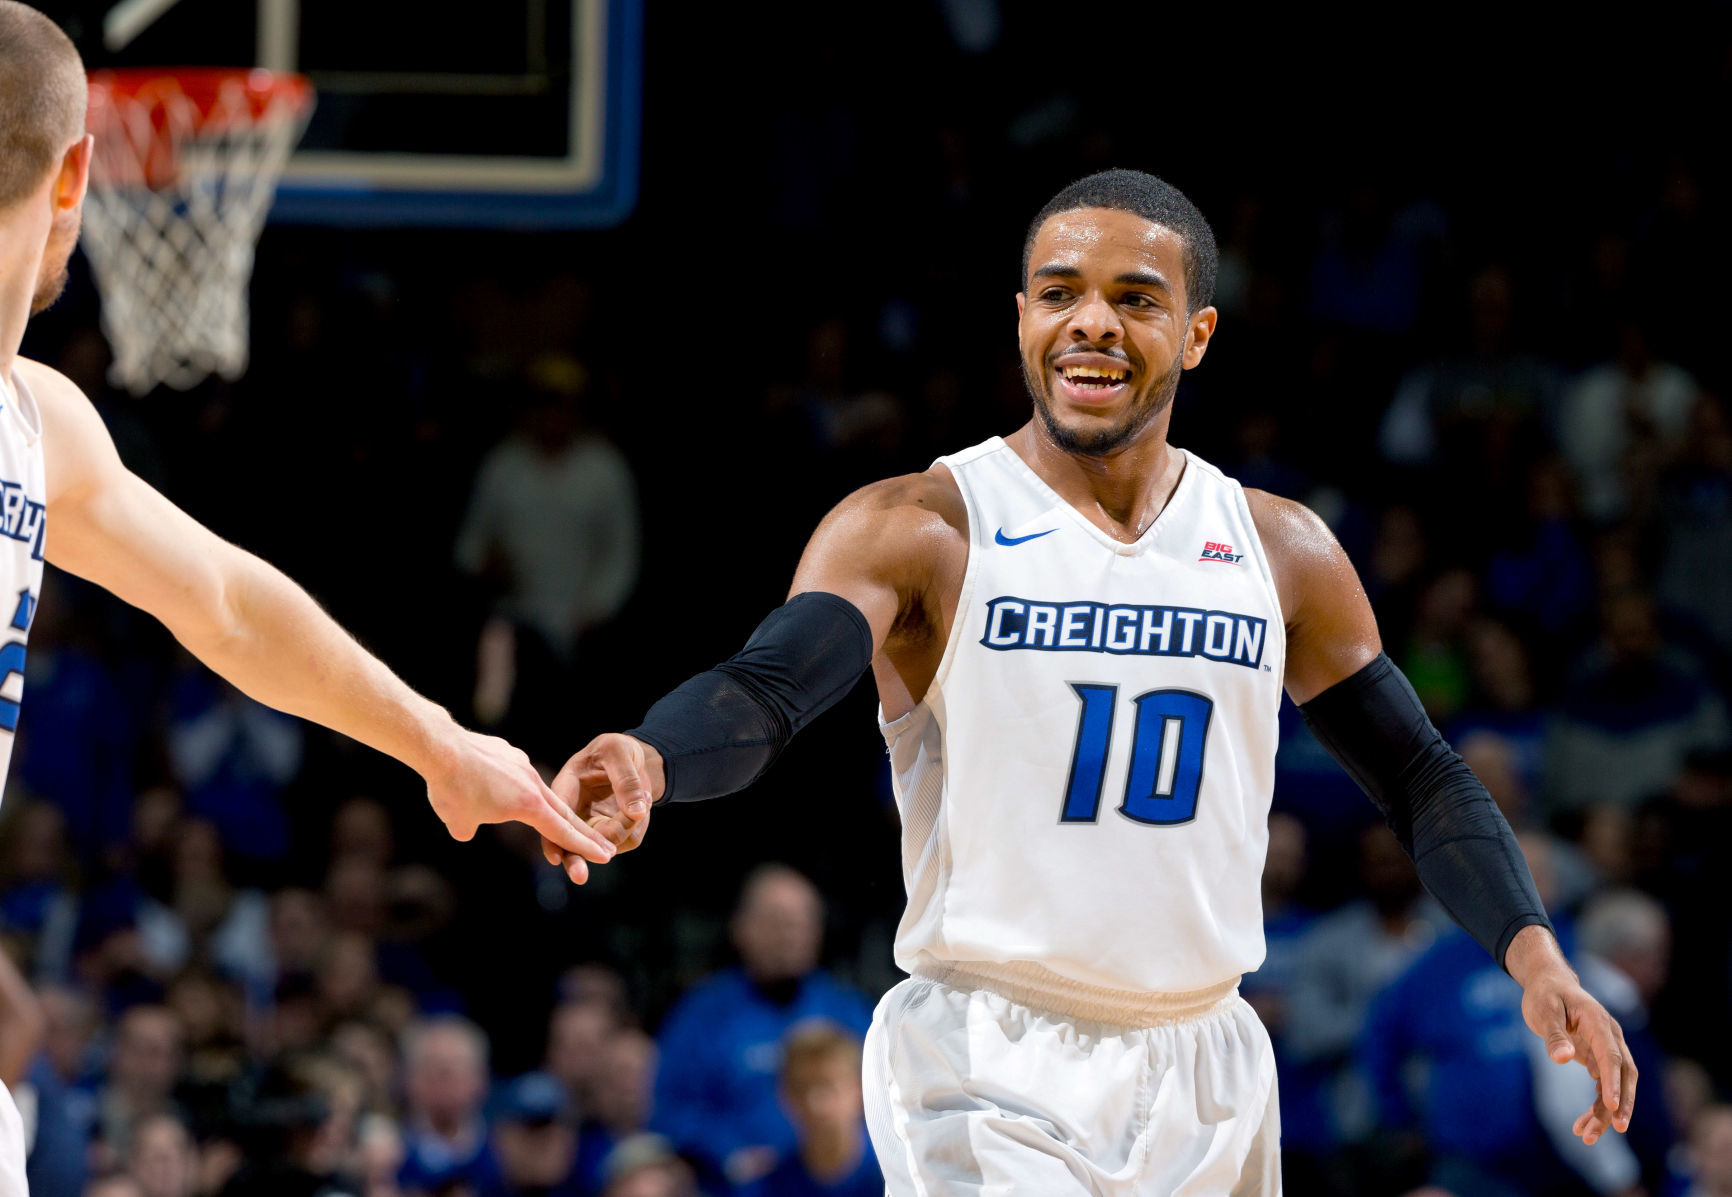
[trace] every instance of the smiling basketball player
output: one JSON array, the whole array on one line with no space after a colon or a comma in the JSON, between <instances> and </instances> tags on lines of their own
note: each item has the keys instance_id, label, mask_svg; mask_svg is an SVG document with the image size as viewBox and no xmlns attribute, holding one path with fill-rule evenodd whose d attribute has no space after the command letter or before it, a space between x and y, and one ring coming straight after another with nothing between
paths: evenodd
<instances>
[{"instance_id":1,"label":"smiling basketball player","mask_svg":"<svg viewBox=\"0 0 1732 1197\"><path fill-rule=\"evenodd\" d=\"M1598 1078L1597 1102L1575 1124L1586 1142L1629 1123L1637 1078L1618 1026L1582 988L1560 952L1513 836L1485 790L1430 724L1410 686L1386 656L1356 573L1326 526L1302 505L1242 487L1167 439L1178 377L1201 362L1216 328L1214 238L1199 211L1176 189L1149 175L1117 170L1084 179L1053 198L1029 228L1018 308L1022 363L1035 413L1025 427L849 497L824 520L806 549L787 603L763 622L739 655L667 695L631 733L603 735L571 759L553 787L625 850L642 841L653 799L704 799L748 786L790 736L870 670L876 680L902 813L907 908L895 947L910 977L882 999L866 1052L868 1122L893 1193L1269 1194L1280 1190L1274 1068L1268 1037L1236 987L1264 956L1259 891L1283 687L1321 739L1382 809L1434 895L1524 987L1523 1015L1557 1062L1579 1058Z\"/></svg>"}]
</instances>

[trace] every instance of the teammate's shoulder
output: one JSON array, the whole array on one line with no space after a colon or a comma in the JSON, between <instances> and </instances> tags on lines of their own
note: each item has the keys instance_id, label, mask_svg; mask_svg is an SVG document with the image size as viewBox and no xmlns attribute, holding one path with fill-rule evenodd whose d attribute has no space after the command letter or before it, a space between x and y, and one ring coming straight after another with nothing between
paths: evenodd
<instances>
[{"instance_id":1,"label":"teammate's shoulder","mask_svg":"<svg viewBox=\"0 0 1732 1197\"><path fill-rule=\"evenodd\" d=\"M56 403L76 402L88 403L87 398L77 384L58 370L34 359L18 356L13 369L39 402Z\"/></svg>"}]
</instances>

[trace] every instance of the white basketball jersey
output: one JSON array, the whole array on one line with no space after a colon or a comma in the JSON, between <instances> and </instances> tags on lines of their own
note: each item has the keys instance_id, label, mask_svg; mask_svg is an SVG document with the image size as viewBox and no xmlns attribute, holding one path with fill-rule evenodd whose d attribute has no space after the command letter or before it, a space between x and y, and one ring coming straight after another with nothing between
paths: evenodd
<instances>
[{"instance_id":1,"label":"white basketball jersey","mask_svg":"<svg viewBox=\"0 0 1732 1197\"><path fill-rule=\"evenodd\" d=\"M949 644L923 702L885 728L902 818L907 909L896 940L896 961L904 969L960 966L1010 982L1177 994L1230 983L1264 957L1260 896L1284 667L1285 631L1274 583L1240 486L1191 453L1167 507L1134 545L1116 542L1060 497L999 437L941 461L955 476L968 510L970 554Z\"/></svg>"},{"instance_id":2,"label":"white basketball jersey","mask_svg":"<svg viewBox=\"0 0 1732 1197\"><path fill-rule=\"evenodd\" d=\"M33 397L15 373L8 383L0 379L0 790L5 784L23 691L26 641L43 575L46 489L40 413Z\"/></svg>"}]
</instances>

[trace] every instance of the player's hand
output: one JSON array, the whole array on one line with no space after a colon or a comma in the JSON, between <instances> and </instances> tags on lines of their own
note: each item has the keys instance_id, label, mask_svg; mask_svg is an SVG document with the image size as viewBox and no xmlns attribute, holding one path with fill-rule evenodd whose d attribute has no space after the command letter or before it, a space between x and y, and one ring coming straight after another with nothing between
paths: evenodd
<instances>
[{"instance_id":1,"label":"player's hand","mask_svg":"<svg viewBox=\"0 0 1732 1197\"><path fill-rule=\"evenodd\" d=\"M624 734L610 733L599 736L568 760L551 784L553 791L583 825L604 837L617 852L627 852L640 845L647 831L652 803L661 795L665 783L660 755L651 746ZM570 870L574 861L549 836L543 840L543 852L550 862Z\"/></svg>"},{"instance_id":2,"label":"player's hand","mask_svg":"<svg viewBox=\"0 0 1732 1197\"><path fill-rule=\"evenodd\" d=\"M1598 1085L1592 1108L1577 1118L1572 1129L1586 1144L1593 1144L1610 1128L1627 1131L1632 1114L1638 1075L1620 1026L1599 1002L1585 991L1568 966L1553 966L1542 971L1525 985L1521 1011L1528 1026L1545 1040L1549 1058L1560 1065L1575 1059L1585 1066Z\"/></svg>"},{"instance_id":3,"label":"player's hand","mask_svg":"<svg viewBox=\"0 0 1732 1197\"><path fill-rule=\"evenodd\" d=\"M606 837L583 824L543 781L525 754L502 739L460 729L446 745L439 763L425 775L431 805L454 839L465 842L472 839L480 825L517 821L537 829L545 843L554 843L570 862L566 870L579 885L588 878L588 862L604 863L616 853Z\"/></svg>"}]
</instances>

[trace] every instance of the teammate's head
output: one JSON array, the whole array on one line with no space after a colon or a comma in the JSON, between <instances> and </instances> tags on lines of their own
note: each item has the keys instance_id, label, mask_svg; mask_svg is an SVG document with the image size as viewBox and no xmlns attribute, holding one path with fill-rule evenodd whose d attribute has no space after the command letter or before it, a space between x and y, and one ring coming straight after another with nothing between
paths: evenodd
<instances>
[{"instance_id":1,"label":"teammate's head","mask_svg":"<svg viewBox=\"0 0 1732 1197\"><path fill-rule=\"evenodd\" d=\"M1046 204L1030 225L1023 253L1023 291L1018 294L1019 334L1023 369L1040 424L1048 439L1066 452L1105 457L1131 445L1168 413L1181 372L1200 363L1217 320L1211 300L1218 256L1212 232L1196 207L1176 188L1142 172L1115 170L1092 175L1067 187Z\"/></svg>"},{"instance_id":2,"label":"teammate's head","mask_svg":"<svg viewBox=\"0 0 1732 1197\"><path fill-rule=\"evenodd\" d=\"M42 12L14 0L0 0L0 221L25 205L41 203L44 208L32 212L32 235L38 223L47 240L32 296L31 311L41 311L57 297L65 280L66 265L77 239L90 147L84 132L88 88L82 62L71 40Z\"/></svg>"}]
</instances>

